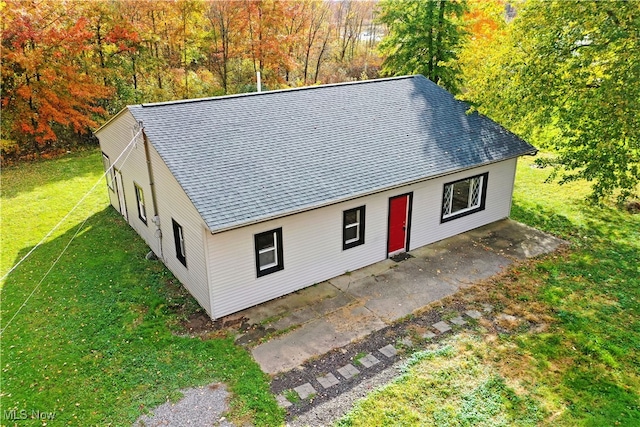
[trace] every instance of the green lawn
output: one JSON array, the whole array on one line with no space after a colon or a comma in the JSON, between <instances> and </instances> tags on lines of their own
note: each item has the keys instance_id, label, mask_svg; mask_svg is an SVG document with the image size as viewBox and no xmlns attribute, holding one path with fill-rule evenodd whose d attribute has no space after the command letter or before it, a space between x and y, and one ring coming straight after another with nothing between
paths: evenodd
<instances>
[{"instance_id":1,"label":"green lawn","mask_svg":"<svg viewBox=\"0 0 640 427\"><path fill-rule=\"evenodd\" d=\"M107 203L105 185L101 183L64 225L4 281L1 293L2 344L0 350L2 370L0 416L9 410L55 412L55 425L128 425L147 410L167 400L179 398L179 389L223 380L232 392L231 417L241 421L270 426L282 424L283 416L268 388L268 380L246 351L234 345L231 338L205 340L178 336L172 333L178 321L175 307L195 306L161 263L144 260L148 249L138 236ZM62 159L6 168L2 172L2 275L37 243L100 178L102 166L99 151L72 154ZM38 288L38 282L67 244L68 250ZM42 425L37 420L27 420L19 425ZM75 239L69 244L78 226L87 220ZM33 295L21 310L16 312L34 290Z\"/></svg>"},{"instance_id":2,"label":"green lawn","mask_svg":"<svg viewBox=\"0 0 640 427\"><path fill-rule=\"evenodd\" d=\"M344 426L393 426L416 425L452 426L542 425L565 426L640 426L640 215L632 215L609 206L593 206L582 201L589 190L586 182L563 186L543 183L549 172L532 167L532 158L523 158L518 168L512 215L515 219L559 236L571 242L568 250L519 265L499 277L456 297L471 301L487 300L506 312L521 316L537 324L537 329L514 329L513 333L493 335L481 326L471 333L461 334L416 355L404 375L391 384L360 402L355 409L337 424Z\"/></svg>"}]
</instances>

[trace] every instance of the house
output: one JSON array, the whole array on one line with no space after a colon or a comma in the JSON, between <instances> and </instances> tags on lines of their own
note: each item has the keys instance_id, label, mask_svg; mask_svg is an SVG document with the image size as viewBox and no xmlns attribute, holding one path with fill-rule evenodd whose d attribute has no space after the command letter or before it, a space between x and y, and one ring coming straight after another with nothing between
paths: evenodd
<instances>
[{"instance_id":1,"label":"house","mask_svg":"<svg viewBox=\"0 0 640 427\"><path fill-rule=\"evenodd\" d=\"M468 111L468 106L419 74L412 76L199 99L127 106L96 132L103 154L110 202L214 319L238 311L398 254L507 217L510 213L517 157L536 153L536 149L486 117Z\"/></svg>"}]
</instances>

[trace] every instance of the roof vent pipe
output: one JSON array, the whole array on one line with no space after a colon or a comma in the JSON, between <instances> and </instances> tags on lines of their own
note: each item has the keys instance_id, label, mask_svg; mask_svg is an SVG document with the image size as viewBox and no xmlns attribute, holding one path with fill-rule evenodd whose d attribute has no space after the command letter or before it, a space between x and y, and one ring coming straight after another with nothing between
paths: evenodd
<instances>
[{"instance_id":1,"label":"roof vent pipe","mask_svg":"<svg viewBox=\"0 0 640 427\"><path fill-rule=\"evenodd\" d=\"M257 78L257 92L261 92L261 75L260 71L258 71L256 72Z\"/></svg>"}]
</instances>

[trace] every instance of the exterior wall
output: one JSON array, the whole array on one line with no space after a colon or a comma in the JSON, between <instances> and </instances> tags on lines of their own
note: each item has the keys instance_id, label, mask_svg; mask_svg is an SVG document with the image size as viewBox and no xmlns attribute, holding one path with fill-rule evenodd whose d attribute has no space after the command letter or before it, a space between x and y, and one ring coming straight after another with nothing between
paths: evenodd
<instances>
[{"instance_id":1,"label":"exterior wall","mask_svg":"<svg viewBox=\"0 0 640 427\"><path fill-rule=\"evenodd\" d=\"M516 158L491 165L462 172L298 214L212 235L207 235L206 239L212 313L212 317L217 318L243 309L385 259L387 255L387 227L389 198L413 191L413 200L410 237L410 250L507 217L510 213ZM444 184L489 171L485 210L443 223L440 220ZM283 270L258 278L256 272L254 249L254 234L274 229L282 227L283 239ZM342 231L343 211L357 207L366 205L365 244L346 250L342 250Z\"/></svg>"},{"instance_id":2,"label":"exterior wall","mask_svg":"<svg viewBox=\"0 0 640 427\"><path fill-rule=\"evenodd\" d=\"M162 235L162 253L155 252L163 259L165 264L187 289L211 317L211 309L205 257L205 238L209 233L202 219L190 200L153 147L151 145L150 150L157 203L158 213ZM183 227L186 261L186 268L177 258L173 231L172 218Z\"/></svg>"},{"instance_id":3,"label":"exterior wall","mask_svg":"<svg viewBox=\"0 0 640 427\"><path fill-rule=\"evenodd\" d=\"M125 153L117 162L116 160L127 146L134 136L133 130L137 123L135 119L128 111L124 111L105 127L101 129L97 135L99 139L102 152L106 154L114 168L120 171L122 175L123 188L117 189L124 192L125 204L129 223L145 241L154 252L158 254L159 242L155 235L156 228L152 221L153 217L152 199L143 140L141 136L130 149L129 154ZM147 216L147 225L139 217L134 183L141 187L143 191ZM114 190L107 189L112 206L118 210L120 209L118 197Z\"/></svg>"},{"instance_id":4,"label":"exterior wall","mask_svg":"<svg viewBox=\"0 0 640 427\"><path fill-rule=\"evenodd\" d=\"M158 212L154 212L153 201L143 139L141 135L131 149L129 155L125 154L115 162L135 134L132 131L136 125L136 119L126 110L98 132L101 149L109 158L112 165L121 172L124 190L126 209L129 223L144 240L154 253L160 257L165 264L196 299L203 308L211 315L208 285L205 262L204 243L206 227L195 208L153 147L149 148ZM172 221L172 217L183 227L187 268L176 257ZM143 189L147 220L147 225L139 218L134 182ZM119 200L114 190L107 189L112 206L119 211ZM160 234L154 220L154 215L158 215Z\"/></svg>"}]
</instances>

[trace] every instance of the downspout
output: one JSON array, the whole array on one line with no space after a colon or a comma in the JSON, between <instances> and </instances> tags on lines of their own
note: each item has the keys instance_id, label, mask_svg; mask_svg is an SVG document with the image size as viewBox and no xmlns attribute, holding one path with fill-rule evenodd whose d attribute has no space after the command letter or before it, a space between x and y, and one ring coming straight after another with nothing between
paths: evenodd
<instances>
[{"instance_id":1,"label":"downspout","mask_svg":"<svg viewBox=\"0 0 640 427\"><path fill-rule=\"evenodd\" d=\"M139 126L142 130L142 135L144 144L145 158L146 162L152 201L153 213L152 221L156 227L155 236L158 240L159 256L160 259L164 260L162 245L162 233L160 225L160 219L158 215L158 210L156 198L155 184L151 160L150 157L149 142L145 132L144 131L144 127L142 121L140 121Z\"/></svg>"}]
</instances>

